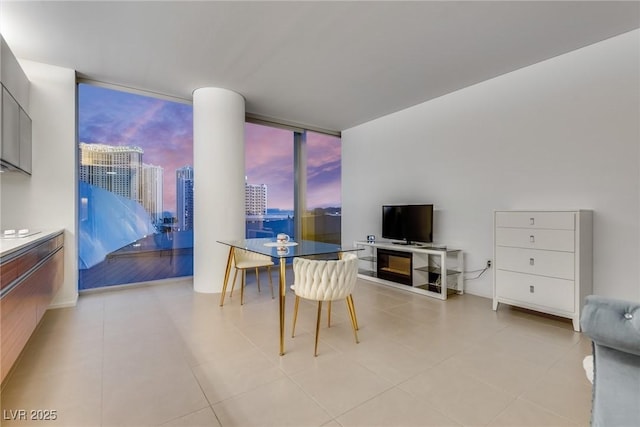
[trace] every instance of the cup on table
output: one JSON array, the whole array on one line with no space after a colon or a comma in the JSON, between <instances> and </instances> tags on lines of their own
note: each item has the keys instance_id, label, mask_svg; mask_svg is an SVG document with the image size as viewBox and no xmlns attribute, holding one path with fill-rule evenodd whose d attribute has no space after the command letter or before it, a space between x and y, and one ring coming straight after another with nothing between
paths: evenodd
<instances>
[{"instance_id":1,"label":"cup on table","mask_svg":"<svg viewBox=\"0 0 640 427\"><path fill-rule=\"evenodd\" d=\"M290 241L290 237L287 234L283 233L279 233L276 238L277 242L277 243L284 244L289 242Z\"/></svg>"}]
</instances>

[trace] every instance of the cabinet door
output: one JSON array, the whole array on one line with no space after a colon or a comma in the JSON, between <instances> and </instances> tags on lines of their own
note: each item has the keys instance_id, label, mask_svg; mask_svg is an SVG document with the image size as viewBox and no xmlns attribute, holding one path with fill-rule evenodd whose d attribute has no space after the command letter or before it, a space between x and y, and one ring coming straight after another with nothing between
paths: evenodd
<instances>
[{"instance_id":1,"label":"cabinet door","mask_svg":"<svg viewBox=\"0 0 640 427\"><path fill-rule=\"evenodd\" d=\"M19 166L19 111L19 107L17 103L7 90L3 86L2 93L2 149L1 156L3 160L15 166Z\"/></svg>"},{"instance_id":2,"label":"cabinet door","mask_svg":"<svg viewBox=\"0 0 640 427\"><path fill-rule=\"evenodd\" d=\"M2 135L2 128L3 130L2 121L2 107L4 95L4 89L1 85L0 88L0 160L2 157L3 147L4 143L3 141L4 139Z\"/></svg>"},{"instance_id":3,"label":"cabinet door","mask_svg":"<svg viewBox=\"0 0 640 427\"><path fill-rule=\"evenodd\" d=\"M19 140L19 151L20 155L19 158L20 162L19 167L24 171L31 174L32 164L32 123L31 119L24 110L20 108L19 125L20 125Z\"/></svg>"},{"instance_id":4,"label":"cabinet door","mask_svg":"<svg viewBox=\"0 0 640 427\"><path fill-rule=\"evenodd\" d=\"M32 287L20 285L13 289L0 300L0 379L4 379L17 359L37 325L36 318L36 306L35 291Z\"/></svg>"}]
</instances>

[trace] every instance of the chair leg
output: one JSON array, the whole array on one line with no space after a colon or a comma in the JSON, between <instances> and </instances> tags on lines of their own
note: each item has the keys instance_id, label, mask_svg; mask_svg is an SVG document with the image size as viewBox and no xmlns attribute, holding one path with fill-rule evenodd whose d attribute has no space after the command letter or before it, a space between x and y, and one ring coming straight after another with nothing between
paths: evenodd
<instances>
[{"instance_id":1,"label":"chair leg","mask_svg":"<svg viewBox=\"0 0 640 427\"><path fill-rule=\"evenodd\" d=\"M291 337L294 338L296 324L298 311L299 303L299 298L300 297L296 296L294 306L293 320L292 333Z\"/></svg>"},{"instance_id":2,"label":"chair leg","mask_svg":"<svg viewBox=\"0 0 640 427\"><path fill-rule=\"evenodd\" d=\"M317 352L319 333L321 317L322 301L318 301L318 306L317 317L316 328L315 343L314 356L317 357Z\"/></svg>"},{"instance_id":3,"label":"chair leg","mask_svg":"<svg viewBox=\"0 0 640 427\"><path fill-rule=\"evenodd\" d=\"M255 269L257 284L258 292L261 292L260 286L260 282L259 273L258 267L255 268Z\"/></svg>"},{"instance_id":4,"label":"chair leg","mask_svg":"<svg viewBox=\"0 0 640 427\"><path fill-rule=\"evenodd\" d=\"M327 324L329 329L331 325L331 315L332 301L328 301L328 319Z\"/></svg>"},{"instance_id":5,"label":"chair leg","mask_svg":"<svg viewBox=\"0 0 640 427\"><path fill-rule=\"evenodd\" d=\"M354 333L354 335L356 343L359 343L359 341L357 333L357 322L356 320L354 308L350 302L349 297L347 297L346 300L347 306L350 316Z\"/></svg>"},{"instance_id":6,"label":"chair leg","mask_svg":"<svg viewBox=\"0 0 640 427\"><path fill-rule=\"evenodd\" d=\"M270 287L271 291L272 299L274 299L275 298L274 293L272 277L271 272L271 267L269 266L267 267L269 278Z\"/></svg>"},{"instance_id":7,"label":"chair leg","mask_svg":"<svg viewBox=\"0 0 640 427\"><path fill-rule=\"evenodd\" d=\"M359 326L357 320L356 312L355 310L355 306L352 294L350 294L347 298L347 302L350 306L353 313L353 318L355 322L355 326L356 330L359 330Z\"/></svg>"},{"instance_id":8,"label":"chair leg","mask_svg":"<svg viewBox=\"0 0 640 427\"><path fill-rule=\"evenodd\" d=\"M246 277L246 269L243 269L242 272L241 294L241 305L243 305L244 297L244 293Z\"/></svg>"},{"instance_id":9,"label":"chair leg","mask_svg":"<svg viewBox=\"0 0 640 427\"><path fill-rule=\"evenodd\" d=\"M236 267L234 270L234 276L232 284L232 287L230 293L230 298L232 297L234 288L235 286L238 270Z\"/></svg>"}]
</instances>

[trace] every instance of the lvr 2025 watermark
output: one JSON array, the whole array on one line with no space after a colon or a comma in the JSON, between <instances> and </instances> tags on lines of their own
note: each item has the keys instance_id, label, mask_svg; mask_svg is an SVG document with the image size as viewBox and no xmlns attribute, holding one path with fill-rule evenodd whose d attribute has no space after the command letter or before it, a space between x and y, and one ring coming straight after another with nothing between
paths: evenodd
<instances>
[{"instance_id":1,"label":"lvr 2025 watermark","mask_svg":"<svg viewBox=\"0 0 640 427\"><path fill-rule=\"evenodd\" d=\"M52 421L58 419L58 411L49 409L48 410L38 409L31 410L23 409L4 409L2 412L2 420L21 421Z\"/></svg>"}]
</instances>

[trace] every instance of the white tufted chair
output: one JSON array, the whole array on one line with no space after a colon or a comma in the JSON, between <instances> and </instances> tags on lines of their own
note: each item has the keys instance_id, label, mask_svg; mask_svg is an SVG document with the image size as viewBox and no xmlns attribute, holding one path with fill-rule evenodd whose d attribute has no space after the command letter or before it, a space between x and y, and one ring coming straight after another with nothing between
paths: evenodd
<instances>
[{"instance_id":1,"label":"white tufted chair","mask_svg":"<svg viewBox=\"0 0 640 427\"><path fill-rule=\"evenodd\" d=\"M258 290L260 291L259 267L267 267L268 271L272 298L274 298L274 293L271 272L271 267L275 264L269 256L264 255L249 251L234 248L234 265L235 269L230 296L232 296L237 276L238 270L242 270L241 297L241 305L243 305L244 299L244 291L246 279L246 270L249 269L255 268Z\"/></svg>"},{"instance_id":2,"label":"white tufted chair","mask_svg":"<svg viewBox=\"0 0 640 427\"><path fill-rule=\"evenodd\" d=\"M293 259L294 284L292 288L296 295L294 310L292 337L294 336L299 302L299 298L318 301L314 356L317 356L318 340L321 316L322 302L326 300L330 303L335 300L346 299L356 342L358 343L357 331L358 327L352 293L356 283L358 270L358 263L357 256L350 253L345 253L339 261L326 261L297 258Z\"/></svg>"}]
</instances>

